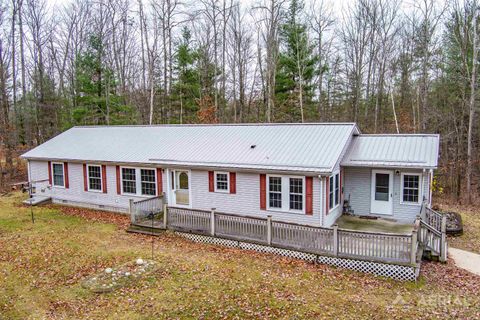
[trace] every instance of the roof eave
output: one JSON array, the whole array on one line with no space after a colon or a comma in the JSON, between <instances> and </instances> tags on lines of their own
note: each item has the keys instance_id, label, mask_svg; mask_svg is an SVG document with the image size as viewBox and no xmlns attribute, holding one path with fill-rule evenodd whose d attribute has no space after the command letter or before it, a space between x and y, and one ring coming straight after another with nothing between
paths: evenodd
<instances>
[{"instance_id":1,"label":"roof eave","mask_svg":"<svg viewBox=\"0 0 480 320\"><path fill-rule=\"evenodd\" d=\"M377 168L395 168L416 169L437 169L439 165L410 165L407 163L402 164L400 163L389 164L381 163L371 163L367 164L363 163L354 163L346 162L341 164L342 167L356 167Z\"/></svg>"},{"instance_id":2,"label":"roof eave","mask_svg":"<svg viewBox=\"0 0 480 320\"><path fill-rule=\"evenodd\" d=\"M330 174L331 172L330 168L316 167L286 166L255 165L245 164L223 163L211 163L170 161L151 159L149 161L141 162L112 161L95 159L83 159L61 158L30 157L22 155L21 157L26 160L41 161L53 161L66 162L83 163L87 162L92 163L116 165L122 165L153 166L166 166L174 168L184 168L206 170L229 169L235 169L240 171L257 172L293 173L307 175L321 175Z\"/></svg>"}]
</instances>

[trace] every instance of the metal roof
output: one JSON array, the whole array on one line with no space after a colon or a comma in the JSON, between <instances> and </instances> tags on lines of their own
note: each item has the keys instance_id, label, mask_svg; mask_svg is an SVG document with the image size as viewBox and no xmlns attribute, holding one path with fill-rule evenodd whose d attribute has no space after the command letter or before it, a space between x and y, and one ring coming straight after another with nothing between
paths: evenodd
<instances>
[{"instance_id":1,"label":"metal roof","mask_svg":"<svg viewBox=\"0 0 480 320\"><path fill-rule=\"evenodd\" d=\"M439 146L439 135L433 134L397 134L383 135L361 135L354 137L351 146L342 161L341 166L348 166L381 167L399 167L422 168L436 168L438 164Z\"/></svg>"},{"instance_id":2,"label":"metal roof","mask_svg":"<svg viewBox=\"0 0 480 320\"><path fill-rule=\"evenodd\" d=\"M98 126L74 127L29 151L21 157L28 159L42 159L80 161L155 164L201 167L239 168L286 171L331 172L337 162L351 135L360 133L355 123L311 123L309 124L245 124L189 125L129 126Z\"/></svg>"}]
</instances>

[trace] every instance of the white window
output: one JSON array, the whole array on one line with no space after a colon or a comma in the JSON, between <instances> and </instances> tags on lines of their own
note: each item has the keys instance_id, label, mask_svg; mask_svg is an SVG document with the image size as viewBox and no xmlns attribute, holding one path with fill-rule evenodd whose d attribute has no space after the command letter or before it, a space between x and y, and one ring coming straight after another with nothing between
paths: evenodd
<instances>
[{"instance_id":1,"label":"white window","mask_svg":"<svg viewBox=\"0 0 480 320\"><path fill-rule=\"evenodd\" d=\"M269 196L269 207L272 208L276 208L281 209L282 207L282 179L281 177L277 177L269 176L269 180L268 184L269 192L268 190Z\"/></svg>"},{"instance_id":2,"label":"white window","mask_svg":"<svg viewBox=\"0 0 480 320\"><path fill-rule=\"evenodd\" d=\"M64 164L62 163L52 163L53 184L55 186L65 187L64 172Z\"/></svg>"},{"instance_id":3,"label":"white window","mask_svg":"<svg viewBox=\"0 0 480 320\"><path fill-rule=\"evenodd\" d=\"M329 206L329 210L331 210L335 208L339 205L340 199L340 178L339 173L336 173L329 177L329 203L328 201Z\"/></svg>"},{"instance_id":4,"label":"white window","mask_svg":"<svg viewBox=\"0 0 480 320\"><path fill-rule=\"evenodd\" d=\"M289 208L290 210L303 211L303 179L301 178L289 178L290 197Z\"/></svg>"},{"instance_id":5,"label":"white window","mask_svg":"<svg viewBox=\"0 0 480 320\"><path fill-rule=\"evenodd\" d=\"M230 183L229 174L228 172L215 172L215 192L229 192L229 187Z\"/></svg>"},{"instance_id":6,"label":"white window","mask_svg":"<svg viewBox=\"0 0 480 320\"><path fill-rule=\"evenodd\" d=\"M134 168L122 168L122 187L123 193L130 194L135 194L137 193L136 182L136 169Z\"/></svg>"},{"instance_id":7,"label":"white window","mask_svg":"<svg viewBox=\"0 0 480 320\"><path fill-rule=\"evenodd\" d=\"M402 197L401 195L402 202L407 203L419 204L421 199L420 198L420 174L402 173Z\"/></svg>"},{"instance_id":8,"label":"white window","mask_svg":"<svg viewBox=\"0 0 480 320\"><path fill-rule=\"evenodd\" d=\"M155 170L153 169L141 169L141 194L144 195L148 195L155 196L156 194L156 179Z\"/></svg>"},{"instance_id":9,"label":"white window","mask_svg":"<svg viewBox=\"0 0 480 320\"><path fill-rule=\"evenodd\" d=\"M277 210L289 212L298 212L305 213L305 178L297 176L280 176L268 175L267 178L267 201L269 210Z\"/></svg>"},{"instance_id":10,"label":"white window","mask_svg":"<svg viewBox=\"0 0 480 320\"><path fill-rule=\"evenodd\" d=\"M157 191L156 178L156 169L135 168L121 167L122 189L123 194L129 194L141 196L155 196Z\"/></svg>"},{"instance_id":11,"label":"white window","mask_svg":"<svg viewBox=\"0 0 480 320\"><path fill-rule=\"evenodd\" d=\"M88 170L88 190L91 191L102 191L102 181L101 170L101 166L97 165L89 165L87 166Z\"/></svg>"}]
</instances>

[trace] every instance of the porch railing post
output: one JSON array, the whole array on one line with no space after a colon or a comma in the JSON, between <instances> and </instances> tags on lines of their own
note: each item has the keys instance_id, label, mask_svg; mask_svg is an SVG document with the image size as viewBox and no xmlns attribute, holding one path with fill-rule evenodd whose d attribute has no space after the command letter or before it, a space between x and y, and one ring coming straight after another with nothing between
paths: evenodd
<instances>
[{"instance_id":1,"label":"porch railing post","mask_svg":"<svg viewBox=\"0 0 480 320\"><path fill-rule=\"evenodd\" d=\"M416 262L417 251L418 241L418 233L417 229L415 229L412 231L411 240L410 260L411 264L415 264Z\"/></svg>"},{"instance_id":2,"label":"porch railing post","mask_svg":"<svg viewBox=\"0 0 480 320\"><path fill-rule=\"evenodd\" d=\"M133 199L129 199L129 212L131 220L131 223L134 223L135 221L135 214L133 208L134 201Z\"/></svg>"},{"instance_id":3,"label":"porch railing post","mask_svg":"<svg viewBox=\"0 0 480 320\"><path fill-rule=\"evenodd\" d=\"M441 228L441 238L440 257L440 261L442 262L446 262L447 258L447 252L446 233L446 219L447 219L446 215L443 215L442 217Z\"/></svg>"},{"instance_id":4,"label":"porch railing post","mask_svg":"<svg viewBox=\"0 0 480 320\"><path fill-rule=\"evenodd\" d=\"M163 206L163 228L166 229L167 229L167 225L168 221L167 219L168 213L168 207L167 203L164 203Z\"/></svg>"},{"instance_id":5,"label":"porch railing post","mask_svg":"<svg viewBox=\"0 0 480 320\"><path fill-rule=\"evenodd\" d=\"M333 252L334 256L338 256L338 242L339 244L338 237L338 225L336 224L334 225L333 226Z\"/></svg>"},{"instance_id":6,"label":"porch railing post","mask_svg":"<svg viewBox=\"0 0 480 320\"><path fill-rule=\"evenodd\" d=\"M212 208L210 214L210 234L211 236L215 236L215 212L216 208Z\"/></svg>"},{"instance_id":7,"label":"porch railing post","mask_svg":"<svg viewBox=\"0 0 480 320\"><path fill-rule=\"evenodd\" d=\"M268 245L271 245L272 241L272 217L271 215L267 215L267 241Z\"/></svg>"}]
</instances>

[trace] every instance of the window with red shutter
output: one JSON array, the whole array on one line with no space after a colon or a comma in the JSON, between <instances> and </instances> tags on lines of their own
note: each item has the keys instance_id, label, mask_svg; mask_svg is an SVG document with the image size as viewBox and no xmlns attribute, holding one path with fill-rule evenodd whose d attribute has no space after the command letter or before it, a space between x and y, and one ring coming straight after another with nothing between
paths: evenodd
<instances>
[{"instance_id":1,"label":"window with red shutter","mask_svg":"<svg viewBox=\"0 0 480 320\"><path fill-rule=\"evenodd\" d=\"M85 164L83 164L83 173L84 187L84 191L88 191L88 184L87 169L87 165Z\"/></svg>"},{"instance_id":2,"label":"window with red shutter","mask_svg":"<svg viewBox=\"0 0 480 320\"><path fill-rule=\"evenodd\" d=\"M102 171L102 183L103 193L107 193L107 178L106 165L102 165L101 167Z\"/></svg>"},{"instance_id":3,"label":"window with red shutter","mask_svg":"<svg viewBox=\"0 0 480 320\"><path fill-rule=\"evenodd\" d=\"M260 209L262 210L266 210L266 175L264 174L260 174Z\"/></svg>"},{"instance_id":4,"label":"window with red shutter","mask_svg":"<svg viewBox=\"0 0 480 320\"><path fill-rule=\"evenodd\" d=\"M120 166L116 166L116 180L117 194L121 195L121 183L120 170Z\"/></svg>"},{"instance_id":5,"label":"window with red shutter","mask_svg":"<svg viewBox=\"0 0 480 320\"><path fill-rule=\"evenodd\" d=\"M230 172L230 192L231 194L235 194L236 192L236 173L234 172Z\"/></svg>"},{"instance_id":6,"label":"window with red shutter","mask_svg":"<svg viewBox=\"0 0 480 320\"><path fill-rule=\"evenodd\" d=\"M51 161L48 161L48 176L49 184L52 185L52 168Z\"/></svg>"},{"instance_id":7,"label":"window with red shutter","mask_svg":"<svg viewBox=\"0 0 480 320\"><path fill-rule=\"evenodd\" d=\"M69 189L69 177L68 164L66 161L64 164L64 174L65 184L65 188Z\"/></svg>"},{"instance_id":8,"label":"window with red shutter","mask_svg":"<svg viewBox=\"0 0 480 320\"><path fill-rule=\"evenodd\" d=\"M312 215L313 213L313 177L307 177L305 178L306 188L306 214L308 215Z\"/></svg>"},{"instance_id":9,"label":"window with red shutter","mask_svg":"<svg viewBox=\"0 0 480 320\"><path fill-rule=\"evenodd\" d=\"M209 192L214 192L214 173L213 171L209 171L208 173L209 183Z\"/></svg>"}]
</instances>

